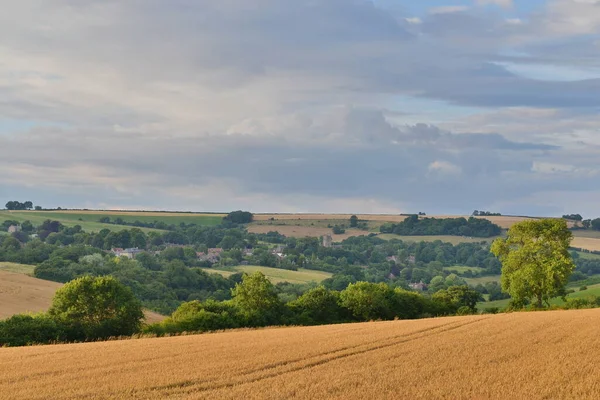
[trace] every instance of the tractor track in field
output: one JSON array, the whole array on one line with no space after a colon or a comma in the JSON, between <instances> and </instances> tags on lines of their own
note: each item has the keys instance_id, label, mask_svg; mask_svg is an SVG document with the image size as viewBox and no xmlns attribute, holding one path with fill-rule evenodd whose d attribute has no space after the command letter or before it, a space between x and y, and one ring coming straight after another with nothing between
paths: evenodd
<instances>
[{"instance_id":1,"label":"tractor track in field","mask_svg":"<svg viewBox=\"0 0 600 400\"><path fill-rule=\"evenodd\" d=\"M257 369L249 370L235 376L232 380L219 382L219 379L201 380L187 380L166 385L152 387L144 391L159 392L165 395L170 395L202 393L214 390L226 389L236 386L250 384L315 367L329 363L333 361L384 349L409 342L457 329L486 320L489 317L482 317L466 322L453 322L411 332L382 339L375 343L364 343L337 349L305 358L301 358L269 364ZM276 369L284 367L281 371Z\"/></svg>"}]
</instances>

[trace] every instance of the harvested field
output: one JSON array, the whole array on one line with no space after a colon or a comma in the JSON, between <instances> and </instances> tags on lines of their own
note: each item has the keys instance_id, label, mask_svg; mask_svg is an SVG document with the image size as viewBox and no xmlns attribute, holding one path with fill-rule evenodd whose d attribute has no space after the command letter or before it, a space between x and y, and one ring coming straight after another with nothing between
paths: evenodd
<instances>
[{"instance_id":1,"label":"harvested field","mask_svg":"<svg viewBox=\"0 0 600 400\"><path fill-rule=\"evenodd\" d=\"M332 229L324 227L301 226L289 225L248 225L248 231L252 233L267 233L271 231L275 231L285 236L290 237L302 238L303 237L318 237L330 234L335 242L339 242L353 236L369 235L369 232L358 230L346 230L346 233L338 235L332 234Z\"/></svg>"},{"instance_id":2,"label":"harvested field","mask_svg":"<svg viewBox=\"0 0 600 400\"><path fill-rule=\"evenodd\" d=\"M142 339L110 342L0 349L0 364L12 366L0 370L3 397L14 399L134 398L145 399L167 398L242 399L388 399L392 398L425 399L439 398L456 399L596 399L600 390L600 366L597 362L600 346L597 327L600 322L600 309L589 310L524 313L310 327L255 330L155 339Z\"/></svg>"},{"instance_id":3,"label":"harvested field","mask_svg":"<svg viewBox=\"0 0 600 400\"><path fill-rule=\"evenodd\" d=\"M460 236L444 235L411 236L406 236L391 234L379 234L378 237L385 240L390 240L394 239L401 240L407 242L422 242L420 241L429 242L440 241L448 243L455 245L462 243L470 243L491 242L496 239L496 237L488 238L480 238L472 237L474 238Z\"/></svg>"},{"instance_id":4,"label":"harvested field","mask_svg":"<svg viewBox=\"0 0 600 400\"><path fill-rule=\"evenodd\" d=\"M331 278L332 274L327 272L312 270L301 268L296 271L259 266L251 266L241 266L231 267L225 270L206 268L202 268L202 270L208 273L216 273L221 275L227 277L239 272L250 274L259 271L263 273L272 283L288 282L301 284L311 282L315 282L319 283L326 279Z\"/></svg>"},{"instance_id":5,"label":"harvested field","mask_svg":"<svg viewBox=\"0 0 600 400\"><path fill-rule=\"evenodd\" d=\"M254 219L258 221L270 220L272 217L275 221L280 220L285 221L294 220L349 220L352 214L255 214ZM505 229L509 228L514 224L526 220L535 219L535 218L516 216L483 216L478 218L487 219ZM382 214L357 214L359 220L386 222L401 222L407 217L400 215ZM468 218L471 216L465 215L427 215L420 218L459 218L461 217ZM568 222L569 226L573 226L573 222Z\"/></svg>"},{"instance_id":6,"label":"harvested field","mask_svg":"<svg viewBox=\"0 0 600 400\"><path fill-rule=\"evenodd\" d=\"M275 220L344 220L348 221L353 214L254 214L254 220L259 221L269 220L272 218ZM398 215L368 214L356 214L359 220L393 222L400 222L407 218L405 216Z\"/></svg>"},{"instance_id":7,"label":"harvested field","mask_svg":"<svg viewBox=\"0 0 600 400\"><path fill-rule=\"evenodd\" d=\"M63 284L35 278L26 275L22 273L10 272L0 269L0 319L4 319L16 314L31 312L42 312L47 310L50 306L55 292ZM166 318L159 314L145 309L146 322L150 323L159 322Z\"/></svg>"},{"instance_id":8,"label":"harvested field","mask_svg":"<svg viewBox=\"0 0 600 400\"><path fill-rule=\"evenodd\" d=\"M584 249L591 251L600 251L600 239L594 238L574 237L571 243L572 247Z\"/></svg>"}]
</instances>

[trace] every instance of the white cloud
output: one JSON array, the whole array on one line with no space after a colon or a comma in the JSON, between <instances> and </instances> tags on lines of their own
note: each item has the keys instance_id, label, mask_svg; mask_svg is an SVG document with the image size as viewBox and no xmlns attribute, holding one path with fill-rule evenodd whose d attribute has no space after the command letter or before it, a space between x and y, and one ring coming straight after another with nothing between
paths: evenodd
<instances>
[{"instance_id":1,"label":"white cloud","mask_svg":"<svg viewBox=\"0 0 600 400\"><path fill-rule=\"evenodd\" d=\"M428 166L429 171L439 173L445 175L459 175L462 173L462 169L458 166L446 161L435 161Z\"/></svg>"},{"instance_id":2,"label":"white cloud","mask_svg":"<svg viewBox=\"0 0 600 400\"><path fill-rule=\"evenodd\" d=\"M475 0L476 5L497 5L504 8L512 8L514 5L513 0Z\"/></svg>"},{"instance_id":3,"label":"white cloud","mask_svg":"<svg viewBox=\"0 0 600 400\"><path fill-rule=\"evenodd\" d=\"M442 14L455 13L467 11L470 8L466 6L442 6L438 7L433 7L429 9L429 13L432 14Z\"/></svg>"}]
</instances>

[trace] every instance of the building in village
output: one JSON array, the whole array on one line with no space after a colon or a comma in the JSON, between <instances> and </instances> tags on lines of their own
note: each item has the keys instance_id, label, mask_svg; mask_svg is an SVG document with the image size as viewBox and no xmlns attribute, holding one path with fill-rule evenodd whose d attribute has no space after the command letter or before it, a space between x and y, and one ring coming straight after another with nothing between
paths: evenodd
<instances>
[{"instance_id":1,"label":"building in village","mask_svg":"<svg viewBox=\"0 0 600 400\"><path fill-rule=\"evenodd\" d=\"M8 228L8 232L11 233L16 233L21 231L21 227L18 225L12 225Z\"/></svg>"},{"instance_id":2,"label":"building in village","mask_svg":"<svg viewBox=\"0 0 600 400\"><path fill-rule=\"evenodd\" d=\"M125 248L127 249L119 248L112 248L111 251L115 256L120 257L125 257L131 259L135 259L138 253L139 254L143 252L143 250L138 248Z\"/></svg>"},{"instance_id":3,"label":"building in village","mask_svg":"<svg viewBox=\"0 0 600 400\"><path fill-rule=\"evenodd\" d=\"M427 285L425 284L422 281L418 283L410 283L408 286L412 289L418 291L426 291L427 289Z\"/></svg>"}]
</instances>

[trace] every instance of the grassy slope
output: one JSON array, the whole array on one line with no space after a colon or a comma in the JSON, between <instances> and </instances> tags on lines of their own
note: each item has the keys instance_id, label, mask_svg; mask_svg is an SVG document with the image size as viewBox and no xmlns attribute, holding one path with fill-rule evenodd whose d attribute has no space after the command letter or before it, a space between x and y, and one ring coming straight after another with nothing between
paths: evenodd
<instances>
[{"instance_id":1,"label":"grassy slope","mask_svg":"<svg viewBox=\"0 0 600 400\"><path fill-rule=\"evenodd\" d=\"M222 219L222 215L213 214L161 213L94 211L0 211L0 222L6 220L14 220L21 222L28 220L37 225L48 219L60 221L64 226L70 226L81 225L84 230L90 232L96 232L103 229L116 230L128 229L131 227L127 226L100 223L98 220L103 217L108 217L112 220L120 218L128 222L133 222L137 221L146 222L162 221L168 224L178 224L182 222L211 226L218 225ZM146 232L156 230L147 228L139 228Z\"/></svg>"},{"instance_id":2,"label":"grassy slope","mask_svg":"<svg viewBox=\"0 0 600 400\"><path fill-rule=\"evenodd\" d=\"M0 369L0 381L11 383L3 387L3 397L28 399L105 398L161 399L167 398L247 399L394 399L598 399L598 387L600 342L596 330L600 322L600 309L458 317L321 326L261 329L176 337L1 349L0 364L11 367Z\"/></svg>"},{"instance_id":3,"label":"grassy slope","mask_svg":"<svg viewBox=\"0 0 600 400\"><path fill-rule=\"evenodd\" d=\"M319 283L325 279L329 278L333 275L326 272L304 269L300 269L297 271L293 271L281 269L258 266L239 266L226 269L211 269L207 268L202 270L211 273L217 273L226 277L238 272L244 272L250 274L257 271L261 272L274 283L284 282L297 283L306 283L314 281Z\"/></svg>"},{"instance_id":4,"label":"grassy slope","mask_svg":"<svg viewBox=\"0 0 600 400\"><path fill-rule=\"evenodd\" d=\"M22 274L32 276L35 268L35 266L33 265L20 264L8 262L0 262L0 271L2 271Z\"/></svg>"}]
</instances>

